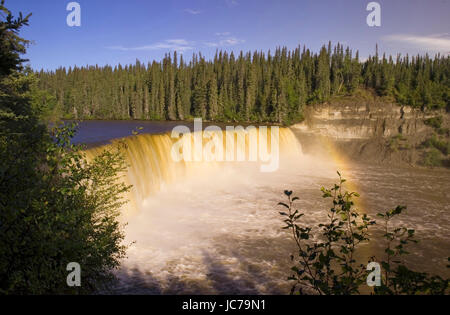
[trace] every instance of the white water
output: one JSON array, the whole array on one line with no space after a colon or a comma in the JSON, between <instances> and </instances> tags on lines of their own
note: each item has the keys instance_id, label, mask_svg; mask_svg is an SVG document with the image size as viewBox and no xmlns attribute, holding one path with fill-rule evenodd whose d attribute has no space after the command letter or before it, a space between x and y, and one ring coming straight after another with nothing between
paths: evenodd
<instances>
[{"instance_id":1,"label":"white water","mask_svg":"<svg viewBox=\"0 0 450 315\"><path fill-rule=\"evenodd\" d=\"M165 294L195 293L200 294L244 294L287 293L290 285L286 281L290 267L289 255L292 249L288 234L280 229L282 222L278 213L282 209L277 206L278 202L284 201L283 190L294 188L304 196L303 201L298 203L308 212L309 221L314 221L325 216L320 190L321 185L330 183L336 179L335 166L309 157L299 157L294 160L284 161L278 173L261 174L257 165L242 165L217 168L171 185L146 200L140 213L130 219L126 230L127 242L135 241L128 251L128 259L124 261L120 275L122 282L119 292Z\"/></svg>"}]
</instances>

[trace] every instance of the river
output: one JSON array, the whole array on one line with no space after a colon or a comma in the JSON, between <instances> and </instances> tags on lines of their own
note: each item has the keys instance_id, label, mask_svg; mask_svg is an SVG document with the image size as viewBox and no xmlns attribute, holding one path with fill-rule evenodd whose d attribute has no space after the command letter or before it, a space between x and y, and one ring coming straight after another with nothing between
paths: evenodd
<instances>
[{"instance_id":1,"label":"river","mask_svg":"<svg viewBox=\"0 0 450 315\"><path fill-rule=\"evenodd\" d=\"M448 193L450 189L450 174L449 170L391 167L349 162L347 158L330 155L309 153L293 158L282 159L279 170L272 173L263 173L252 163L237 163L233 165L201 165L196 168L193 176L183 176L174 181L161 183L158 190L139 200L139 210L127 216L126 241L130 246L127 256L117 274L120 281L112 292L120 294L289 294L290 284L286 279L290 274L290 254L295 250L287 232L281 229L282 223L277 203L284 200L283 190L292 190L300 199L296 205L305 215L304 223L317 224L326 220L326 211L330 206L330 201L322 198L320 187L333 185L337 180L336 170L340 170L349 183L349 189L358 191L361 195L358 205L363 212L372 216L402 204L409 208L396 222L415 229L420 243L410 248L409 264L413 269L449 276L446 259L450 254L450 209ZM88 121L80 124L75 143L86 143L90 147L102 145L113 139L131 136L133 130L142 126L141 134L159 134L168 132L180 123L128 121ZM376 255L381 258L384 244L380 237L380 228L375 228L373 233L375 242L363 249L367 256ZM300 131L295 131L296 139L301 139ZM290 144L301 147L301 141L295 144Z\"/></svg>"}]
</instances>

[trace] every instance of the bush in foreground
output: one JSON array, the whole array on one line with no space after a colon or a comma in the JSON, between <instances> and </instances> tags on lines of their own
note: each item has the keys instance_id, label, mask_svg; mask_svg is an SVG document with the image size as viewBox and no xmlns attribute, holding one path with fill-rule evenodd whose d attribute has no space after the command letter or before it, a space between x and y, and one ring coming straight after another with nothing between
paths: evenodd
<instances>
[{"instance_id":1,"label":"bush in foreground","mask_svg":"<svg viewBox=\"0 0 450 315\"><path fill-rule=\"evenodd\" d=\"M121 182L121 174L126 166L119 149L115 152L104 152L92 161L86 161L81 147L69 143L75 129L67 125L50 131L41 121L42 106L34 106L40 97L33 97L32 87L34 78L23 71L20 55L25 52L26 41L17 35L22 25L27 25L29 16L14 18L1 0L0 33L0 185L0 294L64 294L91 293L103 288L113 279L112 270L118 266L126 248L122 243L124 237L122 228L117 219L123 202L121 196L130 189ZM68 287L66 280L68 275L67 266L71 261L81 265L81 287Z\"/></svg>"},{"instance_id":2,"label":"bush in foreground","mask_svg":"<svg viewBox=\"0 0 450 315\"><path fill-rule=\"evenodd\" d=\"M339 173L340 182L329 189L322 188L323 196L332 200L332 206L328 212L328 221L314 227L303 225L299 223L304 214L294 208L294 202L300 199L293 196L293 191L284 191L289 202L278 204L287 210L279 214L283 216L285 225L283 229L288 230L297 247L297 255L291 255L291 260L296 264L292 267L293 275L288 278L294 283L290 294L348 295L361 293L361 289L366 286L369 273L366 265L358 262L356 258L360 253L362 244L370 242L369 229L378 223L365 214L362 215L355 210L353 199L360 196L356 193L343 190L344 180ZM445 280L438 276L429 276L428 274L409 270L399 257L409 254L405 248L408 244L417 242L414 229L391 226L393 218L399 215L407 208L399 206L394 209L377 215L383 220L384 238L386 242L385 257L380 264L383 271L380 281L380 285L373 289L372 294L447 294L449 289L449 279ZM368 262L376 261L374 256Z\"/></svg>"}]
</instances>

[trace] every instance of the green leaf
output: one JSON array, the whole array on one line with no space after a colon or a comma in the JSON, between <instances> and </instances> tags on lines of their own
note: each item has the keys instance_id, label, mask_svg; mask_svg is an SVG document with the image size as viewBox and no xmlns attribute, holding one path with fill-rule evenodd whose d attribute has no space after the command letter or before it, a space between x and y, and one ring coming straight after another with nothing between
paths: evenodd
<instances>
[{"instance_id":1,"label":"green leaf","mask_svg":"<svg viewBox=\"0 0 450 315\"><path fill-rule=\"evenodd\" d=\"M288 205L282 202L278 203L278 205L286 207L288 210L290 207Z\"/></svg>"}]
</instances>

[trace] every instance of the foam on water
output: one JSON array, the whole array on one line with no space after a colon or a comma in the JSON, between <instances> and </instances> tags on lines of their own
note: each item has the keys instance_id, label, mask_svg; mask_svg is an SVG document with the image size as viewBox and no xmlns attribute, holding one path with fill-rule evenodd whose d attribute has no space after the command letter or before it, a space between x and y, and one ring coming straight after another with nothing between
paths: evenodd
<instances>
[{"instance_id":1,"label":"foam on water","mask_svg":"<svg viewBox=\"0 0 450 315\"><path fill-rule=\"evenodd\" d=\"M314 221L324 217L323 205L320 195L320 186L326 183L330 183L336 178L334 168L324 163L321 169L316 160L303 157L284 163L279 172L267 174L260 173L254 165L229 166L211 170L207 174L185 179L171 185L144 201L145 207L134 217L130 218L126 232L128 241L136 241L128 251L128 258L123 264L121 275L123 286L120 290L126 291L130 287L132 292L165 293L237 293L244 294L267 293L286 293L289 288L285 280L289 269L289 253L293 250L291 241L285 231L280 229L282 224L278 211L277 202L284 201L283 190L295 188L308 196L308 200L298 203L309 210L308 220Z\"/></svg>"}]
</instances>

